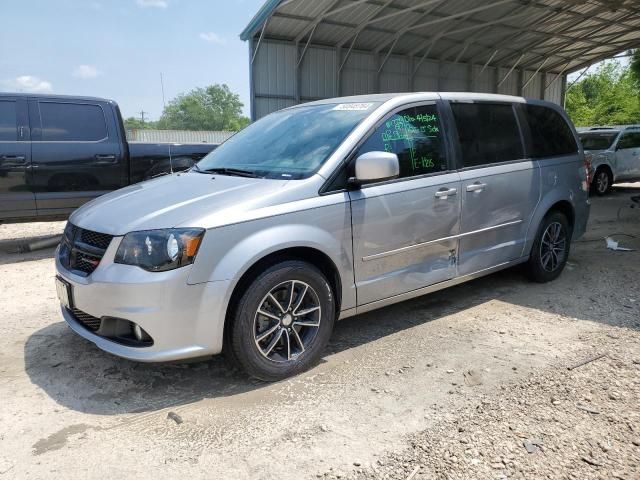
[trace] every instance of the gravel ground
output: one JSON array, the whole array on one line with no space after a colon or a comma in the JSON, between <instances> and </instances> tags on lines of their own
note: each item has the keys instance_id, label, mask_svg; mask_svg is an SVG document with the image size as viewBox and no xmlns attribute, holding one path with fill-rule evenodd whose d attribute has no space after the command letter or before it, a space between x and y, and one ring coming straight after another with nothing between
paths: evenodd
<instances>
[{"instance_id":1,"label":"gravel ground","mask_svg":"<svg viewBox=\"0 0 640 480\"><path fill-rule=\"evenodd\" d=\"M72 333L61 320L53 283L53 249L21 254L0 253L0 400L0 479L61 477L66 479L137 478L254 478L258 479L351 478L429 479L434 478L613 478L640 479L640 335L639 252L606 251L602 237L616 232L635 236L615 236L623 246L640 249L640 210L630 208L629 196L640 193L639 184L616 189L609 197L594 199L588 234L574 245L567 269L557 281L542 285L528 283L517 268L338 323L323 362L305 374L272 385L253 381L230 368L221 358L189 363L137 364L108 355ZM5 240L61 233L64 223L0 225L0 250ZM605 355L570 371L567 367L600 355Z\"/></svg>"}]
</instances>

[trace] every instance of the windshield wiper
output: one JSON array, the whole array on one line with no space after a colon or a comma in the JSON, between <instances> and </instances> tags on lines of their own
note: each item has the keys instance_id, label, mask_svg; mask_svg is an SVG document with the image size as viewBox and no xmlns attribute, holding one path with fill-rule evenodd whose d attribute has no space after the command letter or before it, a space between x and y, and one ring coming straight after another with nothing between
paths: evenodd
<instances>
[{"instance_id":1,"label":"windshield wiper","mask_svg":"<svg viewBox=\"0 0 640 480\"><path fill-rule=\"evenodd\" d=\"M247 170L237 169L236 168L218 167L206 169L200 169L198 166L197 170L198 172L207 173L215 173L224 175L244 177L251 178L260 178L255 173Z\"/></svg>"}]
</instances>

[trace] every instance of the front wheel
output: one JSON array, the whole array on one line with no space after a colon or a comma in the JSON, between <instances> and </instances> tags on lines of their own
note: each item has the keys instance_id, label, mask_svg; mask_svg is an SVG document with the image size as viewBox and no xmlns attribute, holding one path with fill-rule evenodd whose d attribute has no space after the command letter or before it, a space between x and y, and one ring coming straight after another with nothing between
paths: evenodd
<instances>
[{"instance_id":1,"label":"front wheel","mask_svg":"<svg viewBox=\"0 0 640 480\"><path fill-rule=\"evenodd\" d=\"M550 212L543 220L534 242L527 266L528 275L534 281L542 283L554 280L560 275L567 261L569 254L571 237L571 233L566 216L560 212Z\"/></svg>"},{"instance_id":2,"label":"front wheel","mask_svg":"<svg viewBox=\"0 0 640 480\"><path fill-rule=\"evenodd\" d=\"M318 360L330 337L335 319L335 303L331 287L323 274L313 265L301 261L291 260L276 264L259 274L245 290L235 307L230 326L228 347L232 350L231 355L249 375L267 381L276 381L306 370Z\"/></svg>"},{"instance_id":3,"label":"front wheel","mask_svg":"<svg viewBox=\"0 0 640 480\"><path fill-rule=\"evenodd\" d=\"M592 190L596 195L600 196L604 196L610 191L613 181L612 175L607 168L601 168L596 171L592 184Z\"/></svg>"}]
</instances>

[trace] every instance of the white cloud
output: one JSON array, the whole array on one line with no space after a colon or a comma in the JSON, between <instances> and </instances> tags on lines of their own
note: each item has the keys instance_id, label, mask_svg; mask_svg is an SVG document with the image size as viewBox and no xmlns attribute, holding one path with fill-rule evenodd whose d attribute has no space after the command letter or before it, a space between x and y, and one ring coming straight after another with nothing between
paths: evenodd
<instances>
[{"instance_id":1,"label":"white cloud","mask_svg":"<svg viewBox=\"0 0 640 480\"><path fill-rule=\"evenodd\" d=\"M202 40L212 43L222 45L226 44L226 39L213 32L207 32L205 33L200 33L199 36Z\"/></svg>"},{"instance_id":2,"label":"white cloud","mask_svg":"<svg viewBox=\"0 0 640 480\"><path fill-rule=\"evenodd\" d=\"M24 75L2 82L4 88L8 90L29 93L47 93L52 92L53 88L50 82L43 80L38 77L29 75Z\"/></svg>"},{"instance_id":3,"label":"white cloud","mask_svg":"<svg viewBox=\"0 0 640 480\"><path fill-rule=\"evenodd\" d=\"M95 78L102 73L94 66L90 65L80 65L73 70L73 76L78 78L85 79L90 79Z\"/></svg>"},{"instance_id":4,"label":"white cloud","mask_svg":"<svg viewBox=\"0 0 640 480\"><path fill-rule=\"evenodd\" d=\"M166 0L136 0L137 5L143 8L160 8L164 9L168 7L168 1Z\"/></svg>"}]
</instances>

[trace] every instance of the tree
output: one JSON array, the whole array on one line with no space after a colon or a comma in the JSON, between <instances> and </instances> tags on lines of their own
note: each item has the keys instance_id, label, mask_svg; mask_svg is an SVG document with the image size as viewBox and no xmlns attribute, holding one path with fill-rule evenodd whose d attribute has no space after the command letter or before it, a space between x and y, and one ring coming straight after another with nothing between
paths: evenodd
<instances>
[{"instance_id":1,"label":"tree","mask_svg":"<svg viewBox=\"0 0 640 480\"><path fill-rule=\"evenodd\" d=\"M157 128L157 122L149 121L144 122L140 119L135 117L129 117L124 120L125 129L153 129Z\"/></svg>"},{"instance_id":2,"label":"tree","mask_svg":"<svg viewBox=\"0 0 640 480\"><path fill-rule=\"evenodd\" d=\"M249 119L241 115L243 104L240 100L238 95L233 93L226 84L217 84L202 88L197 88L185 94L180 94L167 105L158 123L158 128L165 129L190 130L212 130L216 131L225 130L235 131L241 129L249 123Z\"/></svg>"},{"instance_id":3,"label":"tree","mask_svg":"<svg viewBox=\"0 0 640 480\"><path fill-rule=\"evenodd\" d=\"M629 69L630 67L631 74L635 81L640 88L640 48L633 51L631 58Z\"/></svg>"},{"instance_id":4,"label":"tree","mask_svg":"<svg viewBox=\"0 0 640 480\"><path fill-rule=\"evenodd\" d=\"M640 123L640 83L636 82L630 67L624 67L618 62L613 60L602 63L596 71L587 75L568 89L566 100L566 109L576 126L608 125Z\"/></svg>"}]
</instances>

